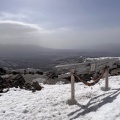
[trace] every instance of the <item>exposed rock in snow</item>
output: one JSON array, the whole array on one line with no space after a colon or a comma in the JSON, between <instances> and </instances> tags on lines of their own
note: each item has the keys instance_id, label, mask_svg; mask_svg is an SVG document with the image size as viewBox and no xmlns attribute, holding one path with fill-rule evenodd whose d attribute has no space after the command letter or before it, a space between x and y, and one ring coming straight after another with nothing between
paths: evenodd
<instances>
[{"instance_id":1,"label":"exposed rock in snow","mask_svg":"<svg viewBox=\"0 0 120 120\"><path fill-rule=\"evenodd\" d=\"M8 77L3 79L3 78L0 77L0 93L5 92L6 92L10 89L8 88L14 87L18 88L19 86L22 90L22 88L28 90L36 91L37 90L41 90L42 88L37 81L32 83L27 83L24 78L21 74L17 74L19 75L12 76L8 76ZM7 91L3 89L6 89L7 87Z\"/></svg>"}]
</instances>

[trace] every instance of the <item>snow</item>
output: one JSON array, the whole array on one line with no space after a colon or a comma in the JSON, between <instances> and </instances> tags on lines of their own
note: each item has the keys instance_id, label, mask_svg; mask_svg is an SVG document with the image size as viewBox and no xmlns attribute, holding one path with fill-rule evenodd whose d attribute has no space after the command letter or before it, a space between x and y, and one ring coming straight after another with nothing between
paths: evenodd
<instances>
[{"instance_id":1,"label":"snow","mask_svg":"<svg viewBox=\"0 0 120 120\"><path fill-rule=\"evenodd\" d=\"M81 83L76 83L75 86L75 96L77 103L76 105L68 105L67 101L70 99L70 94L71 96L70 89L70 84L43 85L41 85L45 87L40 91L39 91L32 93L31 91L27 91L19 88L12 88L6 93L1 93L0 100L0 120L120 120L120 76L116 76L112 77L109 77L109 84L110 90L108 91L103 91L102 89L104 88L105 80L103 79L100 80L99 84L97 84L91 88L91 87L86 86Z\"/></svg>"},{"instance_id":2,"label":"snow","mask_svg":"<svg viewBox=\"0 0 120 120\"><path fill-rule=\"evenodd\" d=\"M120 60L120 57L99 57L97 58L86 58L86 60L99 60L110 59L114 59L115 58Z\"/></svg>"}]
</instances>

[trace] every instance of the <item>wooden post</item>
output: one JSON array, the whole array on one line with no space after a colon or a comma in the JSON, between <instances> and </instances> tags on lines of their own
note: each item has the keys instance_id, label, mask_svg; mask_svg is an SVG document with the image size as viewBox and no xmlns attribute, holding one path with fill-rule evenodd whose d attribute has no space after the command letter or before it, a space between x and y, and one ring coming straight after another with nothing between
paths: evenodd
<instances>
[{"instance_id":1,"label":"wooden post","mask_svg":"<svg viewBox=\"0 0 120 120\"><path fill-rule=\"evenodd\" d=\"M109 89L109 83L108 79L109 69L107 68L105 72L105 91L108 91Z\"/></svg>"},{"instance_id":2,"label":"wooden post","mask_svg":"<svg viewBox=\"0 0 120 120\"><path fill-rule=\"evenodd\" d=\"M74 69L71 69L71 104L75 104L75 94L74 81L75 83L74 72L75 72Z\"/></svg>"}]
</instances>

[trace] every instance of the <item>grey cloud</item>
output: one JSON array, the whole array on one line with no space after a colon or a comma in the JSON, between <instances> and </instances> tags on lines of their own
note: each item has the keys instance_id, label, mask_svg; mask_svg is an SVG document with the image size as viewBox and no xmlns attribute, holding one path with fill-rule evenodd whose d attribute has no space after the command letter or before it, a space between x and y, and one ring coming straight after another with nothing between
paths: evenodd
<instances>
[{"instance_id":1,"label":"grey cloud","mask_svg":"<svg viewBox=\"0 0 120 120\"><path fill-rule=\"evenodd\" d=\"M19 13L15 14L11 13L1 12L0 15L0 19L3 20L11 19L14 20L18 20L27 19L27 16L23 14Z\"/></svg>"},{"instance_id":2,"label":"grey cloud","mask_svg":"<svg viewBox=\"0 0 120 120\"><path fill-rule=\"evenodd\" d=\"M87 30L87 31L80 29L71 29L63 27L58 29L47 29L39 27L38 25L25 23L21 22L11 21L0 21L0 44L31 44L38 45L51 48L61 48L72 49L70 48L77 49L87 49L92 48L99 45L108 44L120 44L119 37L120 39L120 28L109 28L98 30Z\"/></svg>"},{"instance_id":3,"label":"grey cloud","mask_svg":"<svg viewBox=\"0 0 120 120\"><path fill-rule=\"evenodd\" d=\"M40 41L40 32L39 34L40 28L35 25L28 24L20 22L12 21L0 21L0 43L3 44L38 44Z\"/></svg>"},{"instance_id":4,"label":"grey cloud","mask_svg":"<svg viewBox=\"0 0 120 120\"><path fill-rule=\"evenodd\" d=\"M47 46L51 46L55 48L65 48L70 49L68 48L79 49L92 49L93 47L100 46L104 44L120 44L119 37L120 39L120 28L108 28L110 29L105 28L107 29L96 30L92 30L94 31L90 30L86 31L80 30L70 30L58 32L54 33L54 32L48 35L44 36L44 40L46 41L45 44Z\"/></svg>"},{"instance_id":5,"label":"grey cloud","mask_svg":"<svg viewBox=\"0 0 120 120\"><path fill-rule=\"evenodd\" d=\"M70 30L66 28L52 29L45 29L38 26L39 25L24 23L25 22L20 22L8 20L4 21L0 21L0 43L3 44L31 44L40 45L42 46L55 48L59 46L59 42L60 43L61 43L61 39L67 39L64 35L64 33L66 33ZM63 46L61 46L59 47L63 48Z\"/></svg>"}]
</instances>

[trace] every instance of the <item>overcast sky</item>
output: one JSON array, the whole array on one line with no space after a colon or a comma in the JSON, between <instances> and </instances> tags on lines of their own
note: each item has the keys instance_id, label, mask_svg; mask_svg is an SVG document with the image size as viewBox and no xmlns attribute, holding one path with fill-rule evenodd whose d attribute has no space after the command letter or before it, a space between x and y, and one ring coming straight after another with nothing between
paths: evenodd
<instances>
[{"instance_id":1,"label":"overcast sky","mask_svg":"<svg viewBox=\"0 0 120 120\"><path fill-rule=\"evenodd\" d=\"M91 48L98 45L107 44L120 44L120 0L0 0L0 44L31 44L43 46L51 48L80 48L84 49Z\"/></svg>"}]
</instances>

